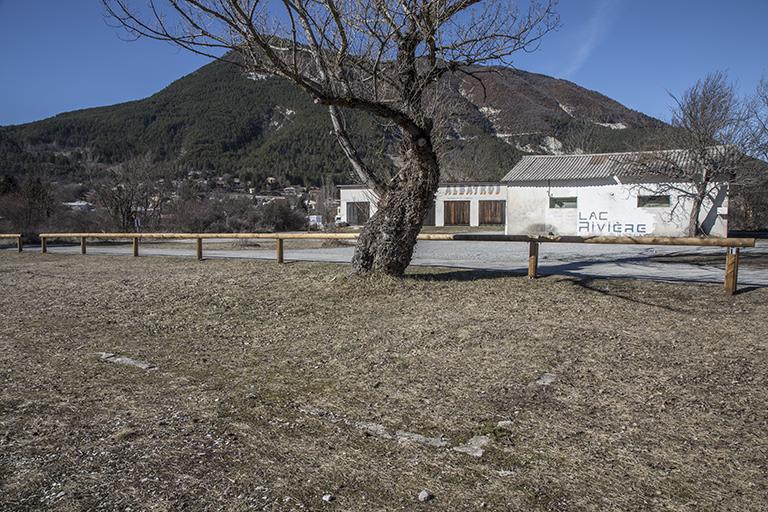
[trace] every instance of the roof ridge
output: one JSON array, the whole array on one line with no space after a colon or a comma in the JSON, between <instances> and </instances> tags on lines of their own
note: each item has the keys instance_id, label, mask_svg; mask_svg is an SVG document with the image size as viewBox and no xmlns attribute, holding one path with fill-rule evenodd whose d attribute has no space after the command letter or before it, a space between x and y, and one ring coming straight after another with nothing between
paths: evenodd
<instances>
[{"instance_id":1,"label":"roof ridge","mask_svg":"<svg viewBox=\"0 0 768 512\"><path fill-rule=\"evenodd\" d=\"M559 155L523 155L521 159L555 158L572 157L591 157L598 156L621 155L641 154L648 153L661 153L682 152L689 151L685 149L679 148L677 149L665 149L649 150L635 151L615 152L593 153L571 153ZM709 146L713 148L718 146Z\"/></svg>"}]
</instances>

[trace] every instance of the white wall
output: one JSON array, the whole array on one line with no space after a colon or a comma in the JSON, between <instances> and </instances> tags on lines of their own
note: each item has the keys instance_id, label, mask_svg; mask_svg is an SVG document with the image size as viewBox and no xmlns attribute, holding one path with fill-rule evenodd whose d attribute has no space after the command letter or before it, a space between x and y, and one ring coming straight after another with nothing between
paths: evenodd
<instances>
[{"instance_id":1,"label":"white wall","mask_svg":"<svg viewBox=\"0 0 768 512\"><path fill-rule=\"evenodd\" d=\"M598 235L614 236L631 235L686 236L692 201L683 193L669 191L656 184L621 184L607 180L576 180L547 183L543 182L520 186L512 184L508 187L506 234L544 234L585 236ZM727 184L713 185L712 195L717 197L715 201L707 200L701 211L700 221L712 236L727 236L727 217L718 214L718 207L727 207ZM637 195L670 195L670 207L638 207ZM549 197L577 197L578 208L549 208ZM690 185L680 183L677 188L690 190Z\"/></svg>"},{"instance_id":2,"label":"white wall","mask_svg":"<svg viewBox=\"0 0 768 512\"><path fill-rule=\"evenodd\" d=\"M376 195L371 190L364 188L340 188L340 214L342 222L348 222L347 215L347 203L352 202L370 202L369 213L371 216L377 211Z\"/></svg>"},{"instance_id":3,"label":"white wall","mask_svg":"<svg viewBox=\"0 0 768 512\"><path fill-rule=\"evenodd\" d=\"M479 200L507 200L506 186L500 183L488 184L469 184L443 185L438 189L435 199L435 226L444 226L444 202L449 201L470 201L470 226L479 226ZM342 222L347 222L347 203L367 201L371 202L370 215L374 214L376 210L376 197L370 190L362 188L340 188L340 213Z\"/></svg>"}]
</instances>

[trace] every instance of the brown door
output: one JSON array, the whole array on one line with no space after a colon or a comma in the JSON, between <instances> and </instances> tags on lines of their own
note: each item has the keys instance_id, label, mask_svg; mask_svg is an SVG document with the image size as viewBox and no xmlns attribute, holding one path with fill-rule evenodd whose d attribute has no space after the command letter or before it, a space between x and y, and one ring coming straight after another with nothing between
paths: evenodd
<instances>
[{"instance_id":1,"label":"brown door","mask_svg":"<svg viewBox=\"0 0 768 512\"><path fill-rule=\"evenodd\" d=\"M479 203L479 224L505 224L505 201L499 201L481 200Z\"/></svg>"},{"instance_id":2,"label":"brown door","mask_svg":"<svg viewBox=\"0 0 768 512\"><path fill-rule=\"evenodd\" d=\"M470 201L444 201L444 225L470 225Z\"/></svg>"},{"instance_id":3,"label":"brown door","mask_svg":"<svg viewBox=\"0 0 768 512\"><path fill-rule=\"evenodd\" d=\"M365 224L369 218L370 215L369 210L370 206L369 202L366 201L362 202L351 202L347 203L347 222L349 225L356 226Z\"/></svg>"}]
</instances>

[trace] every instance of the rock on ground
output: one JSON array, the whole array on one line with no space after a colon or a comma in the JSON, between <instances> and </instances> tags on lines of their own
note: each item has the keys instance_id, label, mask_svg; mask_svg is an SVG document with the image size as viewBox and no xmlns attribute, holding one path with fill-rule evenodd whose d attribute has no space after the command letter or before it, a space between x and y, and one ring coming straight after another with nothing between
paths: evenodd
<instances>
[{"instance_id":1,"label":"rock on ground","mask_svg":"<svg viewBox=\"0 0 768 512\"><path fill-rule=\"evenodd\" d=\"M96 354L100 359L114 363L137 367L144 370L153 370L158 368L154 365L147 362L130 358L113 353L103 352L97 352Z\"/></svg>"},{"instance_id":2,"label":"rock on ground","mask_svg":"<svg viewBox=\"0 0 768 512\"><path fill-rule=\"evenodd\" d=\"M418 500L421 502L426 502L432 500L435 496L428 491L429 490L422 490L418 495Z\"/></svg>"},{"instance_id":3,"label":"rock on ground","mask_svg":"<svg viewBox=\"0 0 768 512\"><path fill-rule=\"evenodd\" d=\"M439 448L447 446L448 441L440 437L431 438L415 433L403 431L397 431L395 434L399 442L404 443L410 443L408 442Z\"/></svg>"},{"instance_id":4,"label":"rock on ground","mask_svg":"<svg viewBox=\"0 0 768 512\"><path fill-rule=\"evenodd\" d=\"M542 386L547 386L553 383L556 379L556 375L551 373L543 373L535 382L535 384Z\"/></svg>"},{"instance_id":5,"label":"rock on ground","mask_svg":"<svg viewBox=\"0 0 768 512\"><path fill-rule=\"evenodd\" d=\"M490 437L483 435L475 436L469 440L466 444L454 447L452 450L468 454L475 457L480 457L483 455L485 446L490 443Z\"/></svg>"}]
</instances>

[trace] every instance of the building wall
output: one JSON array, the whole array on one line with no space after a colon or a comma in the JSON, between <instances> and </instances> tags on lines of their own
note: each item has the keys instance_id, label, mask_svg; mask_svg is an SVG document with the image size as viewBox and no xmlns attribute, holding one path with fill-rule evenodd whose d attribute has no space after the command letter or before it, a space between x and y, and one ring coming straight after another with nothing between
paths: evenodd
<instances>
[{"instance_id":1,"label":"building wall","mask_svg":"<svg viewBox=\"0 0 768 512\"><path fill-rule=\"evenodd\" d=\"M692 201L684 193L668 191L670 187L657 184L617 183L612 180L576 180L546 183L510 184L507 189L507 219L505 233L510 234L544 234L588 236L596 235L617 236L629 235L686 236ZM716 200L707 200L701 210L700 220L709 234L715 236L727 236L727 217L723 214L727 208L727 184L717 184L712 187L711 194ZM662 207L638 207L638 195L670 195L670 205ZM577 208L550 208L550 197L577 197ZM690 184L676 184L675 189L690 190Z\"/></svg>"},{"instance_id":2,"label":"building wall","mask_svg":"<svg viewBox=\"0 0 768 512\"><path fill-rule=\"evenodd\" d=\"M440 187L439 186L435 201L435 226L444 226L445 201L469 201L470 205L470 226L479 226L479 201L484 200L506 200L507 195L504 184L454 184Z\"/></svg>"},{"instance_id":3,"label":"building wall","mask_svg":"<svg viewBox=\"0 0 768 512\"><path fill-rule=\"evenodd\" d=\"M666 191L670 187L651 183L618 183L612 179L604 180L577 180L553 182L534 182L523 184L456 184L441 186L436 194L435 226L444 226L444 201L461 200L470 202L470 226L479 226L479 200L506 200L506 220L505 233L510 234L543 234L587 236L598 235L618 236L629 235L686 236L691 200L682 193ZM727 237L727 184L715 184L709 193L715 200L706 199L699 218L709 235ZM340 220L347 223L347 202L370 202L370 215L376 213L376 197L370 190L360 187L341 187ZM638 195L670 195L670 205L666 207L638 207ZM550 208L550 197L577 197L577 208ZM676 188L690 191L690 184L677 184Z\"/></svg>"},{"instance_id":4,"label":"building wall","mask_svg":"<svg viewBox=\"0 0 768 512\"><path fill-rule=\"evenodd\" d=\"M375 194L369 189L360 187L346 187L340 189L340 199L339 216L341 221L347 223L349 222L347 215L347 203L354 202L370 202L370 210L369 212L371 216L377 211L377 199Z\"/></svg>"},{"instance_id":5,"label":"building wall","mask_svg":"<svg viewBox=\"0 0 768 512\"><path fill-rule=\"evenodd\" d=\"M498 183L468 183L466 184L453 184L439 187L435 200L435 226L444 226L444 210L446 201L470 201L470 226L479 226L479 200L499 200L506 201L507 197L506 185ZM340 189L340 216L342 222L348 222L347 215L347 203L370 201L370 215L374 214L376 210L376 197L370 190L358 187L345 187Z\"/></svg>"}]
</instances>

